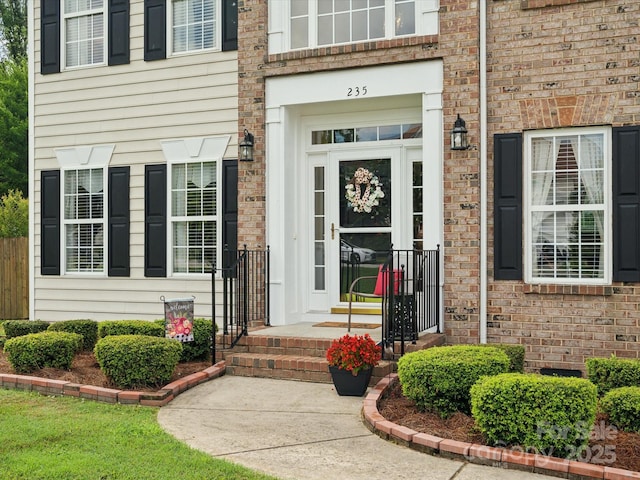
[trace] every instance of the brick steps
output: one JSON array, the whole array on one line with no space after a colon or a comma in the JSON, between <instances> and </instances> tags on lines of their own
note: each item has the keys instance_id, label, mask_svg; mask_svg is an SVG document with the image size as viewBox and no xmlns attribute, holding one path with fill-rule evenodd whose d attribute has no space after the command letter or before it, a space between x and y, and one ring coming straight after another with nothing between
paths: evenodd
<instances>
[{"instance_id":1,"label":"brick steps","mask_svg":"<svg viewBox=\"0 0 640 480\"><path fill-rule=\"evenodd\" d=\"M226 374L233 375L283 379L314 382L319 383L332 383L328 368L328 363L324 357L314 356L305 356L295 355L245 352L247 353L231 353L226 356ZM374 385L383 377L393 372L395 365L387 361L382 361L374 370L370 384Z\"/></svg>"},{"instance_id":2,"label":"brick steps","mask_svg":"<svg viewBox=\"0 0 640 480\"><path fill-rule=\"evenodd\" d=\"M226 362L226 373L232 375L295 380L322 383L332 383L328 368L328 363L325 358L326 351L332 343L332 339L322 338L292 337L284 337L268 335L249 335L240 339L239 343L233 349L220 352L220 359ZM445 335L435 334L427 334L419 339L415 345L411 344L406 345L406 352L443 344ZM395 372L396 365L394 361L382 361L374 370L370 384L373 385L388 374Z\"/></svg>"}]
</instances>

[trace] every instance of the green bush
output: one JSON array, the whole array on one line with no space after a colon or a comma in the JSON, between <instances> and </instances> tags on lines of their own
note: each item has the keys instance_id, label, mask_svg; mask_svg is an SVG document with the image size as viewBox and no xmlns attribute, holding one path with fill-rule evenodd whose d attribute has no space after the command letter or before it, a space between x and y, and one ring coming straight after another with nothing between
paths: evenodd
<instances>
[{"instance_id":1,"label":"green bush","mask_svg":"<svg viewBox=\"0 0 640 480\"><path fill-rule=\"evenodd\" d=\"M75 353L80 351L82 343L82 336L74 333L62 332L51 332L47 331L10 338L5 343L4 348L7 358L17 373L28 373L42 368L49 367L70 370Z\"/></svg>"},{"instance_id":2,"label":"green bush","mask_svg":"<svg viewBox=\"0 0 640 480\"><path fill-rule=\"evenodd\" d=\"M194 341L182 343L183 349L180 362L187 362L197 360L205 360L210 358L211 349L212 327L212 321L204 318L195 318L193 321L193 327ZM164 328L165 324L165 319L160 319L153 321Z\"/></svg>"},{"instance_id":3,"label":"green bush","mask_svg":"<svg viewBox=\"0 0 640 480\"><path fill-rule=\"evenodd\" d=\"M117 320L115 321L103 321L98 323L98 338L101 339L113 335L144 335L156 337L164 337L164 328L156 323L151 321L137 320Z\"/></svg>"},{"instance_id":4,"label":"green bush","mask_svg":"<svg viewBox=\"0 0 640 480\"><path fill-rule=\"evenodd\" d=\"M82 349L86 351L92 351L97 340L98 326L98 322L91 320L69 320L65 321L62 321L51 323L48 328L49 331L61 331L80 334L83 338L83 342Z\"/></svg>"},{"instance_id":5,"label":"green bush","mask_svg":"<svg viewBox=\"0 0 640 480\"><path fill-rule=\"evenodd\" d=\"M101 370L118 388L158 387L167 383L171 377L179 360L182 350L181 343L173 340L143 335L110 335L98 341L94 349L95 355Z\"/></svg>"},{"instance_id":6,"label":"green bush","mask_svg":"<svg viewBox=\"0 0 640 480\"><path fill-rule=\"evenodd\" d=\"M603 412L609 416L609 420L620 429L630 432L636 432L640 433L640 387L636 386L630 387L622 387L611 390L605 394L601 401L600 405Z\"/></svg>"},{"instance_id":7,"label":"green bush","mask_svg":"<svg viewBox=\"0 0 640 480\"><path fill-rule=\"evenodd\" d=\"M477 425L491 443L503 446L514 445L536 449L538 453L564 458L579 459L588 442L590 432L595 420L597 405L597 393L595 385L585 379L565 377L555 377L532 374L508 373L480 379L471 389L472 414Z\"/></svg>"},{"instance_id":8,"label":"green bush","mask_svg":"<svg viewBox=\"0 0 640 480\"><path fill-rule=\"evenodd\" d=\"M37 320L29 321L31 320L8 320L3 323L3 325L7 339L13 338L30 334L42 332L47 330L50 324L49 322Z\"/></svg>"},{"instance_id":9,"label":"green bush","mask_svg":"<svg viewBox=\"0 0 640 480\"><path fill-rule=\"evenodd\" d=\"M640 385L640 360L621 359L614 356L608 358L590 358L586 360L587 378L598 387L598 395L602 396L612 389L623 387Z\"/></svg>"},{"instance_id":10,"label":"green bush","mask_svg":"<svg viewBox=\"0 0 640 480\"><path fill-rule=\"evenodd\" d=\"M470 388L480 377L508 372L510 361L506 354L500 349L474 345L458 345L456 346L435 347L406 354L398 362L398 374L404 395L415 402L417 409L435 411L445 418L457 411L470 413Z\"/></svg>"},{"instance_id":11,"label":"green bush","mask_svg":"<svg viewBox=\"0 0 640 480\"><path fill-rule=\"evenodd\" d=\"M524 373L524 366L525 348L523 345L507 344L483 344L483 346L495 347L501 350L508 356L510 361L509 372L512 373Z\"/></svg>"},{"instance_id":12,"label":"green bush","mask_svg":"<svg viewBox=\"0 0 640 480\"><path fill-rule=\"evenodd\" d=\"M28 217L28 200L23 197L22 191L12 189L0 197L0 238L7 238L26 237L28 234L28 228L29 224Z\"/></svg>"}]
</instances>

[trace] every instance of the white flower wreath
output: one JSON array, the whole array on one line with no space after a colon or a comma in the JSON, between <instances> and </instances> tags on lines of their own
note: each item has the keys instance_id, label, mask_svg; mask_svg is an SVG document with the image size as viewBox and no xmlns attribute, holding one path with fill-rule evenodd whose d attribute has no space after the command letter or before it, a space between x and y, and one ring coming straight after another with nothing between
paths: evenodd
<instances>
[{"instance_id":1,"label":"white flower wreath","mask_svg":"<svg viewBox=\"0 0 640 480\"><path fill-rule=\"evenodd\" d=\"M385 196L380 183L378 177L365 168L360 167L356 171L351 181L345 185L345 197L348 201L349 207L352 207L354 212L359 213L363 212L370 213L374 207L379 205L379 199Z\"/></svg>"}]
</instances>

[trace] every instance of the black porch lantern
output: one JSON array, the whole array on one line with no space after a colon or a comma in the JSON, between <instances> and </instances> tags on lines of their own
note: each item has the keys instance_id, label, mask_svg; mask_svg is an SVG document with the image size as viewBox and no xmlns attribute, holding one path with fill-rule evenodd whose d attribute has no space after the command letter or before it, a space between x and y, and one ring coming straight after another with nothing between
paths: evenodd
<instances>
[{"instance_id":1,"label":"black porch lantern","mask_svg":"<svg viewBox=\"0 0 640 480\"><path fill-rule=\"evenodd\" d=\"M246 129L244 129L244 138L239 144L239 161L253 161L253 156L254 136Z\"/></svg>"},{"instance_id":2,"label":"black porch lantern","mask_svg":"<svg viewBox=\"0 0 640 480\"><path fill-rule=\"evenodd\" d=\"M454 126L451 132L451 150L465 150L469 148L468 140L467 135L467 130L465 126L465 122L458 113Z\"/></svg>"}]
</instances>

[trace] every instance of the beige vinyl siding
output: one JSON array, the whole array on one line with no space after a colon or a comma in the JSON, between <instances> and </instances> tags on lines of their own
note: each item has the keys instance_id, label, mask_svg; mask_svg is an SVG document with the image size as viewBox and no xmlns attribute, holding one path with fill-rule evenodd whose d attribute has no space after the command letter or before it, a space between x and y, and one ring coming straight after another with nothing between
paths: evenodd
<instances>
[{"instance_id":1,"label":"beige vinyl siding","mask_svg":"<svg viewBox=\"0 0 640 480\"><path fill-rule=\"evenodd\" d=\"M163 317L163 308L160 296L168 298L195 296L196 315L211 317L211 279L208 275L184 277L144 278L144 173L146 164L166 163L161 146L161 140L180 138L231 135L231 140L224 158L237 158L238 104L237 55L235 51L183 55L150 62L143 61L143 0L132 0L130 7L130 65L88 67L46 75L40 75L40 3L35 1L33 69L34 75L33 131L34 135L32 182L34 182L33 217L34 248L31 265L34 270L33 297L35 318L46 320L89 318L98 320L131 318L152 319ZM114 143L115 147L109 166L130 165L130 277L107 277L107 274L40 276L40 174L42 170L60 168L55 155L55 148Z\"/></svg>"}]
</instances>

